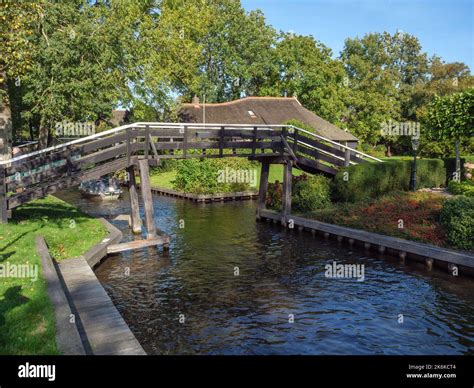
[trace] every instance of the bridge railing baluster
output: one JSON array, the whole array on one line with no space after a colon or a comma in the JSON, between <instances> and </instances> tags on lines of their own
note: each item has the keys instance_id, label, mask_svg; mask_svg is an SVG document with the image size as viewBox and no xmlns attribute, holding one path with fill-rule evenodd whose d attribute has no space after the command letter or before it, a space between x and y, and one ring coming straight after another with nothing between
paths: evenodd
<instances>
[{"instance_id":1,"label":"bridge railing baluster","mask_svg":"<svg viewBox=\"0 0 474 388\"><path fill-rule=\"evenodd\" d=\"M220 135L219 142L219 153L220 157L223 157L224 145L224 134L225 128L223 125L220 129L220 132L219 137Z\"/></svg>"},{"instance_id":2,"label":"bridge railing baluster","mask_svg":"<svg viewBox=\"0 0 474 388\"><path fill-rule=\"evenodd\" d=\"M145 158L148 159L149 157L150 139L151 141L150 134L150 129L149 125L146 125L145 130Z\"/></svg>"},{"instance_id":3,"label":"bridge railing baluster","mask_svg":"<svg viewBox=\"0 0 474 388\"><path fill-rule=\"evenodd\" d=\"M187 149L188 131L188 126L184 125L183 128L183 156L186 160L187 156Z\"/></svg>"}]
</instances>

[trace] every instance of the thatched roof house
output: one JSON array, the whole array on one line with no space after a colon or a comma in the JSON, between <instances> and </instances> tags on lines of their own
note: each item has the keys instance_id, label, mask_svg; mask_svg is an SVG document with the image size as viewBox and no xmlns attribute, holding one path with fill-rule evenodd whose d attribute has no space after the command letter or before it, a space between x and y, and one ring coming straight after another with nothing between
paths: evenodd
<instances>
[{"instance_id":1,"label":"thatched roof house","mask_svg":"<svg viewBox=\"0 0 474 388\"><path fill-rule=\"evenodd\" d=\"M317 134L332 140L353 147L357 144L358 140L356 137L325 120L303 107L296 97L248 97L228 102L222 103L200 104L199 99L195 97L192 103L183 104L179 115L181 122L196 123L202 123L205 109L205 120L207 123L226 124L247 124L252 125L256 124L260 125L265 124L272 125L283 124L290 120L295 119L312 127Z\"/></svg>"}]
</instances>

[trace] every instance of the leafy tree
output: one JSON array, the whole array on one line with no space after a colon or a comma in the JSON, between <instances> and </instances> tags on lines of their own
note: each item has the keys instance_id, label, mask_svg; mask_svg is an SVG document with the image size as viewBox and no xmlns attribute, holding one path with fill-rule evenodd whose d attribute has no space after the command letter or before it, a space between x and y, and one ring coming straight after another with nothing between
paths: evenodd
<instances>
[{"instance_id":1,"label":"leafy tree","mask_svg":"<svg viewBox=\"0 0 474 388\"><path fill-rule=\"evenodd\" d=\"M115 3L101 2L90 3L86 1L77 0L65 3L49 3L45 6L37 27L39 32L31 38L34 48L32 68L24 78L26 88L23 100L25 113L22 117L26 120L36 122L39 128L40 147L45 147L51 139L51 130L57 121L93 121L104 115L108 115L115 104L127 97L127 73L123 71L127 64L127 58L124 54L124 42L131 34L123 23L123 10L120 2Z\"/></svg>"},{"instance_id":2,"label":"leafy tree","mask_svg":"<svg viewBox=\"0 0 474 388\"><path fill-rule=\"evenodd\" d=\"M461 169L460 162L460 149L459 144L464 139L471 139L474 135L474 87L462 92L444 96L436 96L433 102L430 104L427 115L427 124L430 129L430 137L435 140L447 140L454 141L456 145L456 180L460 180L460 173Z\"/></svg>"},{"instance_id":3,"label":"leafy tree","mask_svg":"<svg viewBox=\"0 0 474 388\"><path fill-rule=\"evenodd\" d=\"M348 108L348 126L361 141L374 145L385 141L381 135L381 125L390 120L400 120L400 105L397 86L400 81L399 73L391 57L391 52L387 50L387 39L381 34L369 34L361 38L347 39L341 55L349 80L350 93L347 100Z\"/></svg>"},{"instance_id":4,"label":"leafy tree","mask_svg":"<svg viewBox=\"0 0 474 388\"><path fill-rule=\"evenodd\" d=\"M291 96L295 94L305 107L331 122L341 124L344 119L345 110L344 96L347 91L344 86L345 74L342 62L331 59L332 51L327 47L310 36L295 35L290 33L282 33L276 45L273 55L277 67L274 72L266 81L266 85L259 93L263 95L281 96L286 94Z\"/></svg>"},{"instance_id":5,"label":"leafy tree","mask_svg":"<svg viewBox=\"0 0 474 388\"><path fill-rule=\"evenodd\" d=\"M10 104L12 96L13 89L21 85L21 79L26 72L31 68L32 56L32 46L30 39L34 33L34 26L41 14L44 5L42 1L34 3L21 2L13 4L9 2L0 2L0 35L1 39L0 50L0 158L9 158L8 150L12 135L12 120Z\"/></svg>"}]
</instances>

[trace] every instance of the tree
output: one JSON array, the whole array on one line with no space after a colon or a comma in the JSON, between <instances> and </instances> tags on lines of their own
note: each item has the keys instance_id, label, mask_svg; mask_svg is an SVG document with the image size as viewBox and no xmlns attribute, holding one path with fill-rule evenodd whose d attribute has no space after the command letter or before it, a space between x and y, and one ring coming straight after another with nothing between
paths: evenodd
<instances>
[{"instance_id":1,"label":"tree","mask_svg":"<svg viewBox=\"0 0 474 388\"><path fill-rule=\"evenodd\" d=\"M474 87L462 92L444 96L436 96L433 102L430 104L427 115L427 124L430 129L430 137L435 140L443 140L448 139L455 142L456 146L456 173L455 180L460 180L461 176L460 155L460 149L459 144L462 139L468 139L474 137Z\"/></svg>"},{"instance_id":2,"label":"tree","mask_svg":"<svg viewBox=\"0 0 474 388\"><path fill-rule=\"evenodd\" d=\"M303 36L290 33L281 33L273 53L274 62L278 65L266 80L265 87L259 92L264 95L280 96L284 95L297 96L304 106L327 120L337 124L342 124L345 116L344 96L347 91L344 85L345 75L342 63L331 58L333 52L327 47L310 36Z\"/></svg>"},{"instance_id":3,"label":"tree","mask_svg":"<svg viewBox=\"0 0 474 388\"><path fill-rule=\"evenodd\" d=\"M24 77L25 91L23 97L23 119L36 123L39 128L39 147L46 147L52 136L51 129L55 127L55 122L70 121L94 121L99 117L109 114L116 103L127 98L127 73L122 69L127 68L127 58L124 54L124 41L131 38L122 15L121 3L91 2L78 0L65 3L49 3L42 8L37 25L37 32L31 39L34 49L31 68Z\"/></svg>"},{"instance_id":4,"label":"tree","mask_svg":"<svg viewBox=\"0 0 474 388\"><path fill-rule=\"evenodd\" d=\"M40 1L35 3L27 3L21 2L13 4L8 2L0 2L0 35L2 38L0 48L0 159L9 158L9 148L12 135L12 118L10 104L10 100L12 93L12 89L21 85L21 78L31 67L33 49L30 39L35 32L34 26L38 19L41 11L44 6L44 2Z\"/></svg>"},{"instance_id":5,"label":"tree","mask_svg":"<svg viewBox=\"0 0 474 388\"><path fill-rule=\"evenodd\" d=\"M390 52L387 48L387 38L380 34L369 34L360 39L347 39L340 57L344 64L348 78L349 95L347 99L348 111L348 126L361 140L374 146L381 141L387 145L387 152L390 153L389 142L382 137L381 126L387 121L400 119L400 105L397 86L400 81L400 77Z\"/></svg>"}]
</instances>

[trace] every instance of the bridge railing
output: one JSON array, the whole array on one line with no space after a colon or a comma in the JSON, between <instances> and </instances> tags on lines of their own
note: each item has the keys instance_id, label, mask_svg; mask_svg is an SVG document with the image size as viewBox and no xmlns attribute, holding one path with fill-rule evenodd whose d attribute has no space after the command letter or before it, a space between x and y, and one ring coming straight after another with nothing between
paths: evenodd
<instances>
[{"instance_id":1,"label":"bridge railing","mask_svg":"<svg viewBox=\"0 0 474 388\"><path fill-rule=\"evenodd\" d=\"M4 217L6 212L26 202L77 184L84 180L94 179L119 170L136 163L138 159L144 158L154 160L170 158L209 157L225 157L229 156L254 157L258 154L280 155L286 152L292 154L297 158L315 161L332 173L334 167L363 162L367 159L379 160L361 152L297 127L281 125L264 125L172 123L159 123L139 122L112 129L0 162L0 217Z\"/></svg>"}]
</instances>

